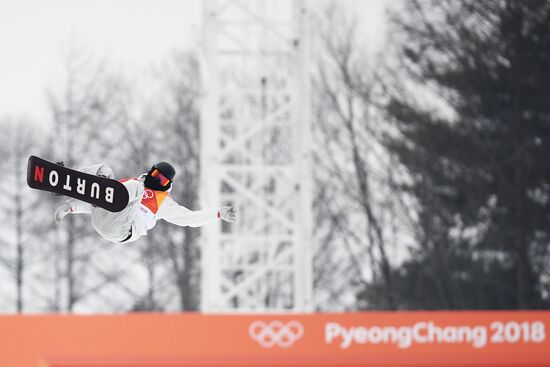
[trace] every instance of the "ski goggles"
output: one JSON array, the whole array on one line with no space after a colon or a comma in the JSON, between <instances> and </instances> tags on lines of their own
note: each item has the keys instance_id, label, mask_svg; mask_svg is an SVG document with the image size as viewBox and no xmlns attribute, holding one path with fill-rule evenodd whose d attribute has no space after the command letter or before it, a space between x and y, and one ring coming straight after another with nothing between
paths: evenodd
<instances>
[{"instance_id":1,"label":"ski goggles","mask_svg":"<svg viewBox=\"0 0 550 367\"><path fill-rule=\"evenodd\" d=\"M160 183L161 186L166 187L171 181L171 180L162 174L158 169L154 169L152 173L151 172L151 176L158 179Z\"/></svg>"}]
</instances>

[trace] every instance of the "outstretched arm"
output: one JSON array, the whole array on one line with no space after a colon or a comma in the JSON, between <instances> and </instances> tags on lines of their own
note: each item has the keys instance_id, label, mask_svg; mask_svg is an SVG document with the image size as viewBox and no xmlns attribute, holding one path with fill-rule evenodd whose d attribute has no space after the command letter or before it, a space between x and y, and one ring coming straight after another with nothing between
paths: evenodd
<instances>
[{"instance_id":1,"label":"outstretched arm","mask_svg":"<svg viewBox=\"0 0 550 367\"><path fill-rule=\"evenodd\" d=\"M209 209L194 211L180 205L169 196L168 196L162 204L157 214L159 219L164 219L169 222L181 226L198 227L221 220L232 222L235 222L235 209L228 207L217 209ZM233 213L230 216L229 212Z\"/></svg>"}]
</instances>

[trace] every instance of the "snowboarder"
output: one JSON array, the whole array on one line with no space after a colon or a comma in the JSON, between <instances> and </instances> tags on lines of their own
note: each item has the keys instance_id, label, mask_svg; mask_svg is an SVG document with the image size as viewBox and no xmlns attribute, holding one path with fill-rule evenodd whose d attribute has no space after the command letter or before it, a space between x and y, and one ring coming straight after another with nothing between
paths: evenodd
<instances>
[{"instance_id":1,"label":"snowboarder","mask_svg":"<svg viewBox=\"0 0 550 367\"><path fill-rule=\"evenodd\" d=\"M91 214L92 226L104 239L116 243L129 243L135 241L154 227L158 219L163 219L171 223L181 226L197 227L220 220L235 222L237 213L233 207L222 207L218 209L210 209L194 211L178 204L170 195L171 187L176 173L174 168L170 163L162 161L154 164L148 172L136 178L121 180L128 191L130 199L126 208L119 212L111 212L82 201L72 198L68 200L55 211L55 223L60 223L66 215L82 213ZM81 169L82 172L114 179L114 172L108 165L99 164Z\"/></svg>"}]
</instances>

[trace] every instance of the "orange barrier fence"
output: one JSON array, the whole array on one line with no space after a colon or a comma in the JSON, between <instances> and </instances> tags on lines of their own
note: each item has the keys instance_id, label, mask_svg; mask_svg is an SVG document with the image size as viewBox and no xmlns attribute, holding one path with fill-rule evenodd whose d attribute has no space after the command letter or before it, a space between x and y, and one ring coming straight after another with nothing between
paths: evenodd
<instances>
[{"instance_id":1,"label":"orange barrier fence","mask_svg":"<svg viewBox=\"0 0 550 367\"><path fill-rule=\"evenodd\" d=\"M0 316L0 367L118 367L243 366L326 366L550 366L550 312L367 312L339 314L232 315L172 314L139 314L96 316L47 315L27 316Z\"/></svg>"}]
</instances>

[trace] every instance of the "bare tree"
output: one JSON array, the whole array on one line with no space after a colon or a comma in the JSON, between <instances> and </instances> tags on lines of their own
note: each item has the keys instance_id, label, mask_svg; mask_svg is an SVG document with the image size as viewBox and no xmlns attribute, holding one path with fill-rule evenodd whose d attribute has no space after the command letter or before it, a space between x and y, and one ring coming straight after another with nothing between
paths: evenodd
<instances>
[{"instance_id":1,"label":"bare tree","mask_svg":"<svg viewBox=\"0 0 550 367\"><path fill-rule=\"evenodd\" d=\"M198 61L195 55L188 53L178 53L171 58L165 68L166 76L164 76L166 96L163 101L159 123L164 127L166 134L164 142L166 159L174 162L178 169L178 179L173 191L172 195L176 201L193 210L198 210L199 154L200 135L199 126L199 101L200 85ZM167 253L179 298L180 310L197 310L200 298L199 289L199 265L200 251L198 245L199 229L189 227L179 228L171 226L167 231Z\"/></svg>"},{"instance_id":2,"label":"bare tree","mask_svg":"<svg viewBox=\"0 0 550 367\"><path fill-rule=\"evenodd\" d=\"M328 287L330 298L337 299L343 297L341 285L333 284L335 267L345 280L347 290L368 288L370 281L381 280L385 286L375 290L378 294L379 303L360 306L393 309L397 308L392 281L390 258L394 258L403 215L392 181L397 173L390 156L381 143L386 128L381 114L377 109L381 84L376 73L376 59L363 50L359 37L358 21L355 17L348 15L334 3L330 3L319 16L316 62L314 77L315 122L314 127L316 165L315 170L316 187L315 210L318 223L324 229L317 233L320 246L316 254L316 287ZM347 259L342 261L343 253L347 253Z\"/></svg>"},{"instance_id":3,"label":"bare tree","mask_svg":"<svg viewBox=\"0 0 550 367\"><path fill-rule=\"evenodd\" d=\"M182 52L174 54L162 64L162 69L155 72L149 86L156 91L148 96L134 95L134 100L128 108L134 112L128 114L128 119L121 124L121 130L126 138L121 144L119 160L125 164L115 171L126 173L130 178L145 172L156 162L164 160L171 162L176 168L177 176L171 196L179 203L191 209L198 210L199 148L199 120L198 103L200 82L198 78L198 62L193 54ZM199 302L199 261L200 251L198 245L199 229L187 227L182 228L167 224L160 221L156 227L134 245L138 252L135 262L145 269L147 279L146 287L141 289L131 308L135 310L163 310L176 308L182 310L197 310Z\"/></svg>"},{"instance_id":4,"label":"bare tree","mask_svg":"<svg viewBox=\"0 0 550 367\"><path fill-rule=\"evenodd\" d=\"M119 81L109 73L104 64L97 62L83 50L72 46L66 58L65 83L60 91L53 91L50 95L50 104L53 120L53 132L50 143L50 149L44 153L53 160L63 161L66 166L76 168L99 162L105 162L109 152L118 145L121 136L113 133L114 128L126 115ZM112 281L111 276L99 276L91 264L94 252L98 248L93 246L87 247L81 245L86 242L98 242L97 235L89 236L90 232L89 217L68 216L61 228L62 234L64 264L56 264L54 268L63 270L62 278L66 286L64 308L71 313L76 303ZM96 284L86 284L86 276L94 272L96 277L90 277L89 281Z\"/></svg>"},{"instance_id":5,"label":"bare tree","mask_svg":"<svg viewBox=\"0 0 550 367\"><path fill-rule=\"evenodd\" d=\"M38 214L39 198L26 186L26 163L29 156L39 143L37 127L28 120L23 118L7 119L0 120L0 128L3 132L0 139L0 169L3 173L3 178L0 186L3 194L0 206L2 233L0 240L2 248L0 260L14 280L15 284L15 309L19 314L25 310L24 294L26 282L27 267L32 263L35 256L33 247L38 241L36 233L39 226Z\"/></svg>"}]
</instances>

